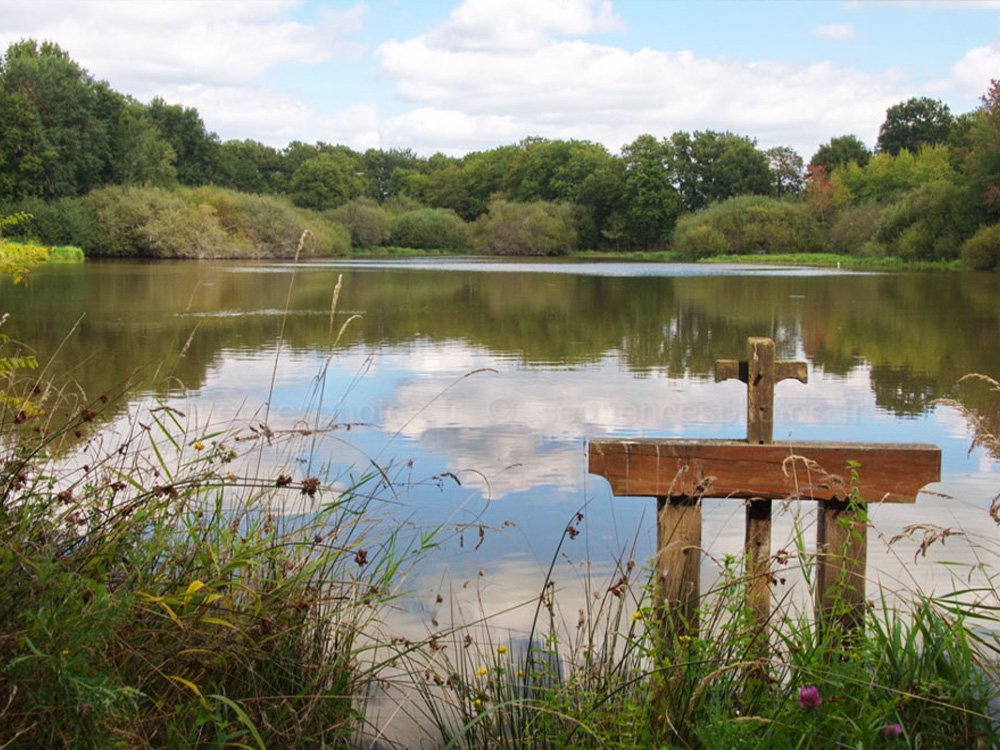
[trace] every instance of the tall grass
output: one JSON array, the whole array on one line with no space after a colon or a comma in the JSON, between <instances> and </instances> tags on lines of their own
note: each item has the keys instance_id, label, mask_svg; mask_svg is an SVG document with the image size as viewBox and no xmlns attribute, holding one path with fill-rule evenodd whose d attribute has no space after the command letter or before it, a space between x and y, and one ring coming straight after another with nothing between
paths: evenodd
<instances>
[{"instance_id":1,"label":"tall grass","mask_svg":"<svg viewBox=\"0 0 1000 750\"><path fill-rule=\"evenodd\" d=\"M861 630L849 631L783 604L767 624L770 637L745 606L746 583L740 558L721 559L717 581L702 602L698 635L666 640L649 593L654 588L650 575L624 562L607 581L588 580L584 607L565 626L551 579L543 585L529 638L496 641L487 625L457 631L413 653L411 673L420 699L417 722L427 728L430 746L450 748L684 748L712 750L735 748L973 748L998 746L993 703L999 688L994 639L969 626L968 613L915 592L906 606L883 599L866 613ZM783 577L800 566L811 589L813 556L801 543L790 558L783 552L774 562Z\"/></svg>"},{"instance_id":2,"label":"tall grass","mask_svg":"<svg viewBox=\"0 0 1000 750\"><path fill-rule=\"evenodd\" d=\"M263 423L202 424L188 419L176 404L145 403L112 424L114 399L83 397L66 384L46 383L41 372L13 365L5 369L0 418L0 748L102 748L353 747L364 730L364 702L381 668L377 641L364 637L398 593L402 569L420 550L403 541L393 527L384 528L374 506L387 478L377 471L348 481L280 460L283 440L309 440L308 429L283 433ZM32 365L19 350L10 349L2 361ZM66 395L84 398L67 412ZM331 310L331 347L336 301Z\"/></svg>"}]
</instances>

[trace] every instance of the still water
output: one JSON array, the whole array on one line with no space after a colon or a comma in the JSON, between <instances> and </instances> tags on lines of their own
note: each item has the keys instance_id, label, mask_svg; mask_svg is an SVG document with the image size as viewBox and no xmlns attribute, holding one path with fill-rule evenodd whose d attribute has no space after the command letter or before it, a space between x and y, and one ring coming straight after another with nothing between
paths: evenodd
<instances>
[{"instance_id":1,"label":"still water","mask_svg":"<svg viewBox=\"0 0 1000 750\"><path fill-rule=\"evenodd\" d=\"M378 498L386 523L450 529L408 582L418 602L400 615L400 627L427 632L434 592L475 580L476 597L497 611L532 598L568 524L575 523L581 535L563 543L559 559L572 579L586 560L598 571L610 569L618 555L646 561L652 553L654 500L611 497L607 483L586 471L586 440L601 436L742 437L745 433L745 387L738 382L714 383L715 359L744 357L748 335L774 338L780 358L808 361L809 384L786 381L776 387L775 439L933 442L943 449L942 479L912 505L875 507L872 514L870 581L940 590L953 586L951 560L973 563L1000 547L988 509L1000 486L997 457L971 444L976 434L961 410L941 399L957 399L994 430L1000 426L997 403L987 388L958 381L969 372L1000 376L1000 274L868 274L815 269L565 262L505 262L452 259L382 261L92 263L35 270L29 289L0 288L0 310L12 314L3 330L72 375L74 390L90 400L107 393L116 407L104 413L104 430L120 429L140 403L156 399L182 410L193 423L224 424L236 419L277 428L338 428L296 443L284 458L299 476L321 474L341 486L374 471L393 482ZM737 501L706 501L704 543L713 556L737 551L742 542L742 510ZM919 557L917 542L883 543L912 523L959 528L986 552L957 537ZM808 508L783 508L774 548L789 544L793 519L809 526ZM344 287L331 318L332 291L342 275ZM338 344L330 343L353 315Z\"/></svg>"}]
</instances>

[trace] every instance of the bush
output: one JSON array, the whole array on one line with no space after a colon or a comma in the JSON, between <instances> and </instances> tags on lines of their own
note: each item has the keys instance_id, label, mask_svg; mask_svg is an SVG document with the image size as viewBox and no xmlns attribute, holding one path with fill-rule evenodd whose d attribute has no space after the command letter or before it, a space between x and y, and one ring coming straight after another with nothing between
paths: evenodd
<instances>
[{"instance_id":1,"label":"bush","mask_svg":"<svg viewBox=\"0 0 1000 750\"><path fill-rule=\"evenodd\" d=\"M16 213L22 211L28 213L31 217L11 228L6 234L26 240L31 240L43 245L64 245L89 246L93 244L95 229L92 216L87 212L79 199L73 198L62 198L48 203L38 198L30 198L8 207L0 213Z\"/></svg>"},{"instance_id":2,"label":"bush","mask_svg":"<svg viewBox=\"0 0 1000 750\"><path fill-rule=\"evenodd\" d=\"M875 238L878 222L883 210L882 206L878 204L867 204L845 209L830 230L830 239L831 249L837 253L859 256L866 256L871 254L872 244Z\"/></svg>"},{"instance_id":3,"label":"bush","mask_svg":"<svg viewBox=\"0 0 1000 750\"><path fill-rule=\"evenodd\" d=\"M351 201L337 208L324 213L324 217L343 226L350 232L351 243L354 248L369 248L383 245L389 239L389 226L390 216L388 212L370 199L360 198Z\"/></svg>"},{"instance_id":4,"label":"bush","mask_svg":"<svg viewBox=\"0 0 1000 750\"><path fill-rule=\"evenodd\" d=\"M296 208L284 199L244 194L216 187L204 187L171 191L156 188L114 187L95 191L80 199L94 229L90 244L82 246L87 254L117 257L181 257L194 258L293 257L303 230L310 230L316 239L309 249L319 255L346 254L350 251L350 236L346 229L310 211Z\"/></svg>"},{"instance_id":5,"label":"bush","mask_svg":"<svg viewBox=\"0 0 1000 750\"><path fill-rule=\"evenodd\" d=\"M722 254L764 254L817 252L825 249L825 242L819 226L806 205L787 202L761 196L739 196L713 205L706 209L683 217L679 220L674 233L674 244L677 251L690 257L699 258Z\"/></svg>"},{"instance_id":6,"label":"bush","mask_svg":"<svg viewBox=\"0 0 1000 750\"><path fill-rule=\"evenodd\" d=\"M940 181L926 184L906 194L904 198L886 208L878 219L875 240L886 246L889 254L905 259L930 261L956 259L963 244L975 231L976 227L972 209L973 202L968 199L967 191L947 181Z\"/></svg>"},{"instance_id":7,"label":"bush","mask_svg":"<svg viewBox=\"0 0 1000 750\"><path fill-rule=\"evenodd\" d=\"M530 203L511 203L504 201L494 201L490 206L488 213L477 220L475 227L475 249L488 254L540 256L562 255L576 250L578 246L578 232L573 208L570 204L539 201Z\"/></svg>"},{"instance_id":8,"label":"bush","mask_svg":"<svg viewBox=\"0 0 1000 750\"><path fill-rule=\"evenodd\" d=\"M389 242L395 246L419 249L466 249L469 244L469 227L452 209L431 208L422 208L416 210L408 211L392 219L389 225Z\"/></svg>"},{"instance_id":9,"label":"bush","mask_svg":"<svg viewBox=\"0 0 1000 750\"><path fill-rule=\"evenodd\" d=\"M1000 264L1000 224L994 224L980 228L975 235L964 243L961 250L961 256L964 266L971 270L995 270Z\"/></svg>"},{"instance_id":10,"label":"bush","mask_svg":"<svg viewBox=\"0 0 1000 750\"><path fill-rule=\"evenodd\" d=\"M82 199L84 207L90 214L95 231L90 246L82 245L88 255L122 257L217 257L223 255L227 237L212 215L187 204L174 193L158 188L110 187L93 191Z\"/></svg>"}]
</instances>

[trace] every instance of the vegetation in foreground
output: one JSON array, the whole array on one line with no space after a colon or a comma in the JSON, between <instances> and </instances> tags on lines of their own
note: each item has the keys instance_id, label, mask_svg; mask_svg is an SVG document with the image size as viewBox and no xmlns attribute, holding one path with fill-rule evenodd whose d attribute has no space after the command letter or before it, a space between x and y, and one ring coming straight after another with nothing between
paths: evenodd
<instances>
[{"instance_id":1,"label":"vegetation in foreground","mask_svg":"<svg viewBox=\"0 0 1000 750\"><path fill-rule=\"evenodd\" d=\"M363 712L366 698L408 666L406 687L420 698L411 710L431 746L478 748L929 748L996 747L998 592L987 569L984 586L968 586L935 600L914 595L908 609L883 602L868 612L861 632L846 632L783 607L771 623L771 648L744 609L740 560L723 559L718 584L703 605L698 635L662 638L643 569L624 559L608 582L587 581L585 610L563 613L550 578L533 601L534 627L526 638L497 638L486 623L433 634L420 644L400 641L378 626L387 603L398 595L399 573L434 542L432 532L409 542L379 526L377 495L393 490L382 473L335 487L330 477L281 468L261 473L239 471L240 452L255 460L278 436L265 424L223 431L190 424L176 408L152 404L122 428L100 429L107 398L81 399L59 425L58 388L34 378L34 361L9 341L0 361L5 378L0 409L0 586L0 747L349 748L364 744L371 731ZM779 576L798 566L810 582L810 557L798 533L793 550L776 555ZM576 515L552 557L559 560L585 520ZM62 442L76 439L78 461L56 462ZM978 442L997 441L984 431Z\"/></svg>"}]
</instances>

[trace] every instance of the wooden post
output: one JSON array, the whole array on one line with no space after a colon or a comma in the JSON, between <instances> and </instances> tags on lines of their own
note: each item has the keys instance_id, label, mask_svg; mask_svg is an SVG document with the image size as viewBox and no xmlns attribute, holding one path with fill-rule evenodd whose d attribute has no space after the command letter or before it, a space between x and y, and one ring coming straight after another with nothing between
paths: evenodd
<instances>
[{"instance_id":1,"label":"wooden post","mask_svg":"<svg viewBox=\"0 0 1000 750\"><path fill-rule=\"evenodd\" d=\"M774 401L774 387L781 379L794 378L803 383L807 382L807 371L805 362L776 362L774 341L767 338L750 337L748 341L748 355L745 363L722 359L716 363L716 382L736 377L747 384L747 444L767 445L773 443ZM745 504L745 541L744 550L747 584L747 602L752 618L764 632L771 613L771 549L772 503L771 499L751 498Z\"/></svg>"},{"instance_id":2,"label":"wooden post","mask_svg":"<svg viewBox=\"0 0 1000 750\"><path fill-rule=\"evenodd\" d=\"M674 635L693 634L697 627L697 600L700 590L701 498L706 497L733 498L747 501L745 545L748 581L748 605L762 627L771 615L770 570L771 503L775 498L819 501L817 548L817 616L838 618L848 629L861 623L865 604L866 507L858 501L913 503L920 488L940 479L940 448L926 444L843 443L821 442L773 443L774 384L789 378L807 382L806 363L774 361L774 343L768 339L750 338L747 361L721 360L716 363L716 381L736 377L747 384L747 440L595 439L589 445L589 472L606 477L615 496L658 497L658 584L667 633Z\"/></svg>"},{"instance_id":3,"label":"wooden post","mask_svg":"<svg viewBox=\"0 0 1000 750\"><path fill-rule=\"evenodd\" d=\"M866 603L866 577L867 527L866 508L851 501L820 501L818 511L816 590L816 613L821 625L831 624L838 625L846 631L857 629L863 622Z\"/></svg>"},{"instance_id":4,"label":"wooden post","mask_svg":"<svg viewBox=\"0 0 1000 750\"><path fill-rule=\"evenodd\" d=\"M688 635L696 635L698 631L698 617L697 610L700 593L700 575L702 520L700 498L692 497L669 498L661 495L658 499L658 521L656 570L657 574L657 604L665 642L672 644L677 637Z\"/></svg>"}]
</instances>

